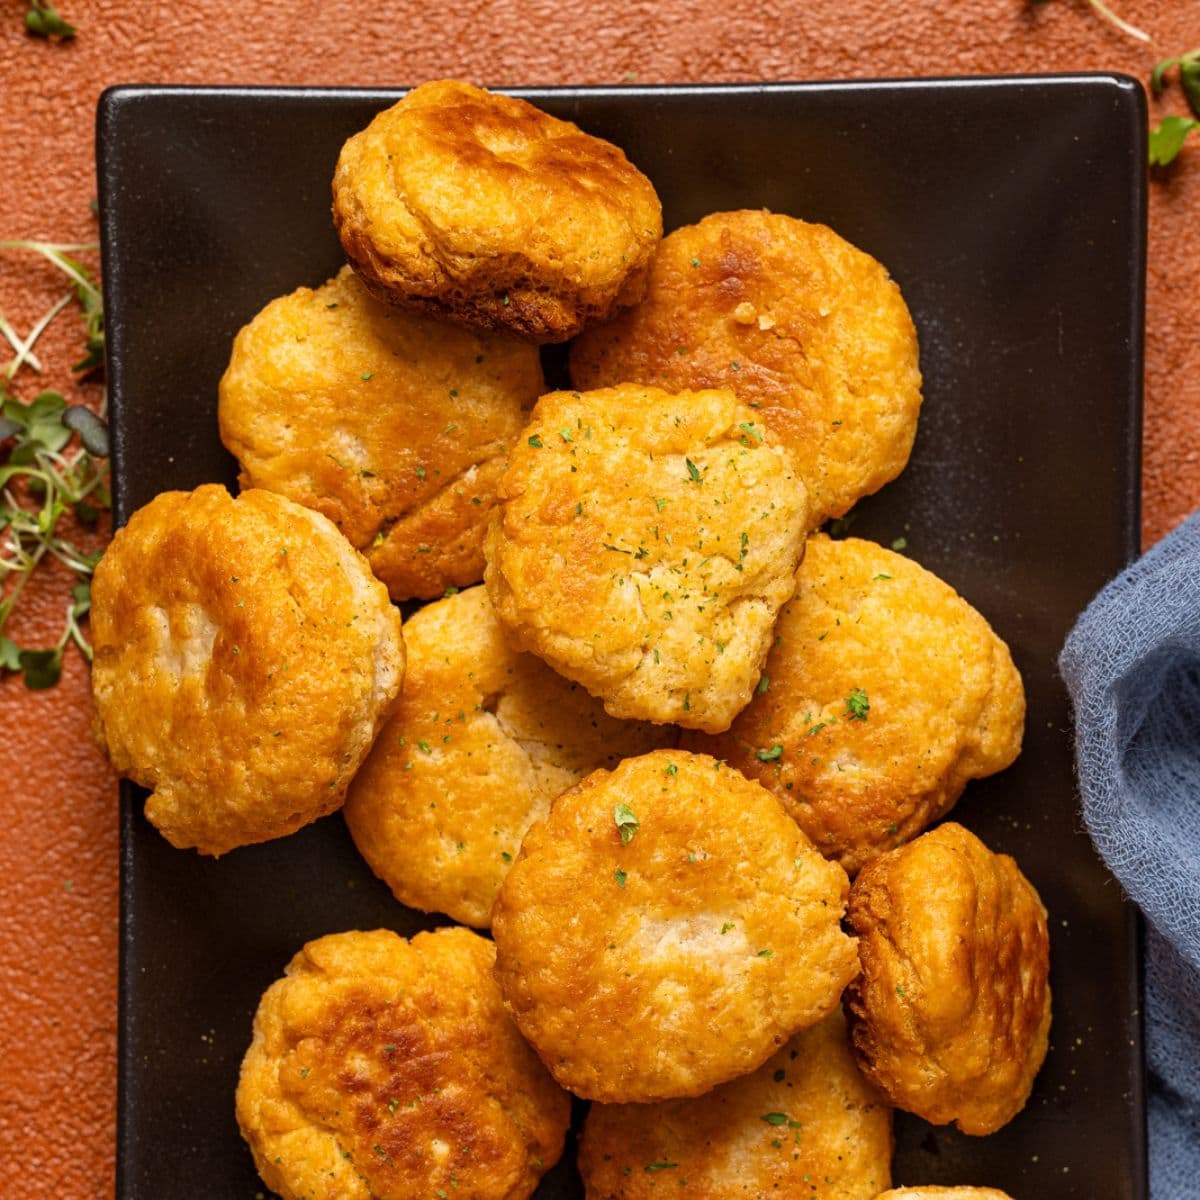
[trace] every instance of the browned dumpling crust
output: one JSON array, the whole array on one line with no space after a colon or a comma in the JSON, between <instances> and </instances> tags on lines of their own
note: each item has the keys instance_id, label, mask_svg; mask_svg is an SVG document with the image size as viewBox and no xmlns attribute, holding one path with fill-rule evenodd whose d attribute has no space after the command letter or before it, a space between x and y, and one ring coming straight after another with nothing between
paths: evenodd
<instances>
[{"instance_id":1,"label":"browned dumpling crust","mask_svg":"<svg viewBox=\"0 0 1200 1200\"><path fill-rule=\"evenodd\" d=\"M560 1084L582 1096L606 1102L646 1102L698 1094L757 1067L799 1030L819 1021L837 1006L843 987L858 972L855 945L840 926L848 884L843 870L820 856L770 793L709 757L662 749L593 774L556 800L547 819L531 828L500 890L493 913L497 982L519 1026Z\"/></svg>"},{"instance_id":2,"label":"browned dumpling crust","mask_svg":"<svg viewBox=\"0 0 1200 1200\"><path fill-rule=\"evenodd\" d=\"M220 383L218 411L222 441L239 460L241 485L271 490L328 516L368 560L394 600L440 597L449 586L465 587L483 578L482 542L509 446L519 434L544 383L536 348L507 337L481 333L387 306L372 298L349 267L318 289L301 288L268 304L236 337L228 367Z\"/></svg>"},{"instance_id":3,"label":"browned dumpling crust","mask_svg":"<svg viewBox=\"0 0 1200 1200\"><path fill-rule=\"evenodd\" d=\"M722 731L749 701L768 650L777 613L791 595L810 520L807 491L757 414L725 390L674 394L633 384L589 393L555 392L541 398L513 451L485 546L486 583L498 616L515 641L597 695L612 716Z\"/></svg>"},{"instance_id":4,"label":"browned dumpling crust","mask_svg":"<svg viewBox=\"0 0 1200 1200\"><path fill-rule=\"evenodd\" d=\"M595 769L615 767L622 758L675 744L676 729L614 719L580 686L559 675L534 655L518 652L505 637L483 587L475 587L422 608L405 624L406 680L400 704L352 784L343 813L359 851L401 902L428 911L440 911L468 924L487 927L496 893L530 826L548 814L552 800Z\"/></svg>"},{"instance_id":5,"label":"browned dumpling crust","mask_svg":"<svg viewBox=\"0 0 1200 1200\"><path fill-rule=\"evenodd\" d=\"M919 1187L894 1189L878 1196L875 1200L938 1200L942 1197L951 1197L960 1200L1013 1200L1005 1193L991 1188L926 1186Z\"/></svg>"},{"instance_id":6,"label":"browned dumpling crust","mask_svg":"<svg viewBox=\"0 0 1200 1200\"><path fill-rule=\"evenodd\" d=\"M1010 856L995 854L964 827L950 821L901 848L878 857L861 871L851 892L848 921L859 938L863 973L847 992L854 1048L863 1071L894 1105L936 1124L956 1123L965 1134L984 1135L999 1129L1024 1107L1047 1050L1051 1010L1047 914L1037 894Z\"/></svg>"},{"instance_id":7,"label":"browned dumpling crust","mask_svg":"<svg viewBox=\"0 0 1200 1200\"><path fill-rule=\"evenodd\" d=\"M348 784L393 706L403 680L404 656L400 617L365 561L325 517L268 491L250 490L233 500L223 487L208 484L190 492L164 492L137 512L115 536L93 578L91 624L95 655L92 676L96 734L117 771L151 790L145 814L173 845L216 855L246 844L283 836L340 807Z\"/></svg>"},{"instance_id":8,"label":"browned dumpling crust","mask_svg":"<svg viewBox=\"0 0 1200 1200\"><path fill-rule=\"evenodd\" d=\"M571 349L571 375L576 388L587 389L633 381L673 390L728 388L753 407L793 455L793 465L809 486L819 518L844 514L861 496L872 493L899 474L909 460L922 397L916 330L899 289L882 265L825 226L762 210L714 213L666 236L655 259L645 300L613 321L587 330Z\"/></svg>"},{"instance_id":9,"label":"browned dumpling crust","mask_svg":"<svg viewBox=\"0 0 1200 1200\"><path fill-rule=\"evenodd\" d=\"M494 949L490 942L463 928L447 928L406 939L386 930L332 934L305 945L262 998L254 1020L253 1039L242 1065L236 1100L237 1120L264 1183L286 1200L405 1200L444 1193L468 1200L525 1200L561 1154L569 1116L569 1098L554 1084L505 1013L491 975Z\"/></svg>"},{"instance_id":10,"label":"browned dumpling crust","mask_svg":"<svg viewBox=\"0 0 1200 1200\"><path fill-rule=\"evenodd\" d=\"M494 330L506 330L535 342L558 342L575 335L586 322L606 317L642 298L649 263L662 235L661 207L653 186L617 147L518 99L492 93L460 81L441 80L417 87L344 144L333 181L333 216L345 253L368 287L383 300Z\"/></svg>"},{"instance_id":11,"label":"browned dumpling crust","mask_svg":"<svg viewBox=\"0 0 1200 1200\"><path fill-rule=\"evenodd\" d=\"M664 1194L690 1200L737 1196L738 1200L774 1200L778 1197L820 1196L826 1200L873 1200L891 1181L892 1111L859 1073L849 1048L844 1018L839 1008L820 1023L800 1033L755 1072L722 1085L701 1097L644 1105L592 1105L580 1145L579 1166L588 1200L660 1200Z\"/></svg>"},{"instance_id":12,"label":"browned dumpling crust","mask_svg":"<svg viewBox=\"0 0 1200 1200\"><path fill-rule=\"evenodd\" d=\"M809 539L794 595L781 612L772 648L752 702L720 738L691 737L686 745L724 758L774 792L822 852L840 862L852 875L871 858L912 838L951 809L968 781L1009 767L1021 748L1025 711L1024 687L1007 647L981 615L945 583L907 557L861 539L834 540L818 534Z\"/></svg>"}]
</instances>

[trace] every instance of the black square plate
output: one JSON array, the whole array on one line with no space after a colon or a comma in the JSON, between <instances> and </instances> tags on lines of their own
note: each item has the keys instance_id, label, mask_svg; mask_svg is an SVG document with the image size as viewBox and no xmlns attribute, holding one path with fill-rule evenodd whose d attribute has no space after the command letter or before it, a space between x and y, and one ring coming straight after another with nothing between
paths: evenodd
<instances>
[{"instance_id":1,"label":"black square plate","mask_svg":"<svg viewBox=\"0 0 1200 1200\"><path fill-rule=\"evenodd\" d=\"M1011 771L970 787L954 813L995 848L1014 854L1051 911L1055 1011L1051 1052L1027 1109L999 1134L980 1140L898 1118L897 1182L994 1185L1026 1199L1144 1200L1145 1170L1137 919L1080 829L1072 773L1068 707L1054 657L1074 617L1098 587L1136 552L1138 539L1145 195L1145 114L1141 88L1128 77L1078 77L530 91L519 93L623 147L659 188L668 230L717 210L760 206L827 224L883 261L901 284L920 330L926 399L912 463L901 479L861 506L855 532L886 543L903 536L913 557L956 586L1008 639L1028 686L1026 750ZM341 143L399 92L120 87L101 98L98 135L117 514L120 521L161 490L236 479L216 432L216 388L236 330L272 297L328 278L342 261L330 218L330 176ZM249 1199L262 1190L233 1120L233 1091L257 998L303 941L336 930L389 926L406 934L439 922L399 907L358 858L337 815L281 841L238 850L217 861L174 850L141 818L141 793L124 788L118 1190L121 1200ZM569 1160L542 1185L540 1197L575 1197L582 1193Z\"/></svg>"}]
</instances>

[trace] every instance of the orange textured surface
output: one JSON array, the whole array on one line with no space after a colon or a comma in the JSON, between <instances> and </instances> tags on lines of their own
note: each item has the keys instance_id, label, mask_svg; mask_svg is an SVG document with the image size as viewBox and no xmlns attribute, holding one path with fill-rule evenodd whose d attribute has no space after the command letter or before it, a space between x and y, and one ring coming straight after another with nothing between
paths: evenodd
<instances>
[{"instance_id":1,"label":"orange textured surface","mask_svg":"<svg viewBox=\"0 0 1200 1200\"><path fill-rule=\"evenodd\" d=\"M912 0L901 7L883 0L807 0L804 6L773 0L738 9L691 0L481 0L446 4L305 0L288 2L57 0L81 33L75 44L54 46L23 35L20 2L0 10L0 157L6 185L0 192L0 238L93 239L93 112L101 88L118 81L401 86L448 74L493 84L665 82L1121 69L1144 79L1155 61L1200 42L1200 0L1111 0L1123 15L1154 36L1150 46L1128 39L1100 20L1083 0L1056 0L1036 7L1025 0ZM0 683L0 711L7 785L0 795L0 1151L6 1196L103 1197L113 1195L118 851L115 783L90 741L85 668L75 655L56 690L34 695L13 678ZM1198 141L1151 190L1145 442L1145 541L1154 541L1200 503L1200 354L1193 309L1200 264L1200 146ZM0 312L26 330L59 293L55 273L20 255L0 254ZM64 313L38 348L48 370L40 380L26 374L18 390L27 397L41 386L66 388L81 339L76 317ZM62 580L51 577L35 590L18 634L31 643L53 639L66 595ZM1177 88L1150 112L1182 111Z\"/></svg>"}]
</instances>

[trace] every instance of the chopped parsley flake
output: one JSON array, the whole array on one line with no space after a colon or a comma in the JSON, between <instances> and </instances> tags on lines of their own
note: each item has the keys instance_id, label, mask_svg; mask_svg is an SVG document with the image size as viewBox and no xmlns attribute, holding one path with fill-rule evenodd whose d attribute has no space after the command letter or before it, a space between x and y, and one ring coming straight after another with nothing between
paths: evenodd
<instances>
[{"instance_id":1,"label":"chopped parsley flake","mask_svg":"<svg viewBox=\"0 0 1200 1200\"><path fill-rule=\"evenodd\" d=\"M531 436L527 439L527 443L530 447L537 448L543 448L543 443L540 436L536 434Z\"/></svg>"},{"instance_id":2,"label":"chopped parsley flake","mask_svg":"<svg viewBox=\"0 0 1200 1200\"><path fill-rule=\"evenodd\" d=\"M669 1169L673 1169L678 1167L678 1163L674 1162L662 1161L644 1165L644 1171L649 1173Z\"/></svg>"},{"instance_id":3,"label":"chopped parsley flake","mask_svg":"<svg viewBox=\"0 0 1200 1200\"><path fill-rule=\"evenodd\" d=\"M756 752L756 756L760 762L768 762L780 759L783 752L783 748L781 744L776 743L770 749L764 750L761 749Z\"/></svg>"},{"instance_id":4,"label":"chopped parsley flake","mask_svg":"<svg viewBox=\"0 0 1200 1200\"><path fill-rule=\"evenodd\" d=\"M781 1126L787 1124L788 1118L786 1114L782 1112L775 1111L764 1114L760 1119L771 1126Z\"/></svg>"},{"instance_id":5,"label":"chopped parsley flake","mask_svg":"<svg viewBox=\"0 0 1200 1200\"><path fill-rule=\"evenodd\" d=\"M852 720L866 720L870 709L869 699L865 690L856 688L848 695L845 702L847 716Z\"/></svg>"},{"instance_id":6,"label":"chopped parsley flake","mask_svg":"<svg viewBox=\"0 0 1200 1200\"><path fill-rule=\"evenodd\" d=\"M689 458L685 458L685 462L687 467L690 481L700 484L702 480L701 474L695 463Z\"/></svg>"},{"instance_id":7,"label":"chopped parsley flake","mask_svg":"<svg viewBox=\"0 0 1200 1200\"><path fill-rule=\"evenodd\" d=\"M639 821L631 808L626 803L619 803L614 806L614 821L619 832L622 845L628 844L637 832L640 827Z\"/></svg>"},{"instance_id":8,"label":"chopped parsley flake","mask_svg":"<svg viewBox=\"0 0 1200 1200\"><path fill-rule=\"evenodd\" d=\"M907 539L902 536L893 540L891 544L891 549L894 551L902 551L907 548Z\"/></svg>"},{"instance_id":9,"label":"chopped parsley flake","mask_svg":"<svg viewBox=\"0 0 1200 1200\"><path fill-rule=\"evenodd\" d=\"M756 694L761 695L767 693L770 685L770 676L763 672L756 687Z\"/></svg>"},{"instance_id":10,"label":"chopped parsley flake","mask_svg":"<svg viewBox=\"0 0 1200 1200\"><path fill-rule=\"evenodd\" d=\"M763 949L758 951L756 956L762 958L768 958L773 957L773 951L770 949Z\"/></svg>"},{"instance_id":11,"label":"chopped parsley flake","mask_svg":"<svg viewBox=\"0 0 1200 1200\"><path fill-rule=\"evenodd\" d=\"M613 877L619 887L623 889L626 885L627 877L627 873L619 868L614 873Z\"/></svg>"},{"instance_id":12,"label":"chopped parsley flake","mask_svg":"<svg viewBox=\"0 0 1200 1200\"><path fill-rule=\"evenodd\" d=\"M762 433L757 430L754 423L740 423L739 428L746 434L751 436L760 442L764 439Z\"/></svg>"}]
</instances>

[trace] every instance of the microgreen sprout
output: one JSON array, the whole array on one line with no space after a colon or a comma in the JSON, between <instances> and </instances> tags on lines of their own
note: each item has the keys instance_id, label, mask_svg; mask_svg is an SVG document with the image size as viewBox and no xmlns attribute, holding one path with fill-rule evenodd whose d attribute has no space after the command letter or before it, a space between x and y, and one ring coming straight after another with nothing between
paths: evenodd
<instances>
[{"instance_id":1,"label":"microgreen sprout","mask_svg":"<svg viewBox=\"0 0 1200 1200\"><path fill-rule=\"evenodd\" d=\"M110 506L107 459L109 452L108 430L101 416L82 406L68 405L61 393L45 390L26 403L9 393L6 385L22 370L42 370L34 348L44 330L74 297L81 306L86 326L86 354L73 370L87 373L104 362L104 323L101 295L91 273L71 256L95 247L28 241L3 241L0 249L36 252L59 269L69 279L72 291L52 305L23 339L0 314L0 332L15 351L0 377L0 556L0 672L22 673L26 687L37 690L53 686L60 677L65 649L73 642L90 662L93 653L80 624L90 609L92 573L101 553L86 552L69 539L62 525L68 515L85 528L95 526L102 511ZM52 647L22 648L7 636L8 624L33 573L43 562L58 561L74 576L61 635Z\"/></svg>"}]
</instances>

